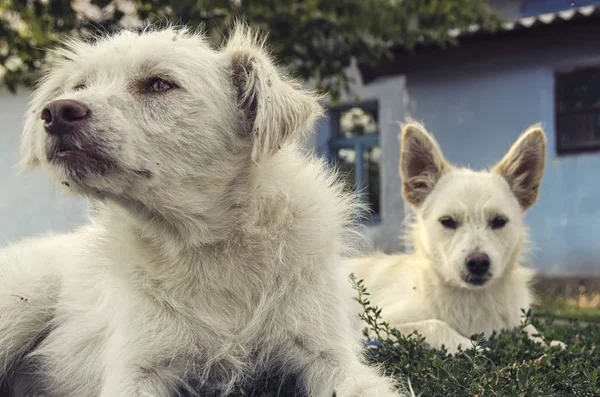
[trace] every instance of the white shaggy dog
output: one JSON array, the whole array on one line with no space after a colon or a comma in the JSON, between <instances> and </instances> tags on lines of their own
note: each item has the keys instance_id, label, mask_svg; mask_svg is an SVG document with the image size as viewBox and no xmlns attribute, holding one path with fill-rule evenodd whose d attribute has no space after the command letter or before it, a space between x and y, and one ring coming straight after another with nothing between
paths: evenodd
<instances>
[{"instance_id":1,"label":"white shaggy dog","mask_svg":"<svg viewBox=\"0 0 600 397\"><path fill-rule=\"evenodd\" d=\"M296 136L310 129L322 111L316 97L285 77L273 64L260 43L244 28L237 28L225 47L212 50L201 36L170 28L142 33L124 32L89 43L74 41L56 52L48 73L33 95L22 139L22 164L27 168L40 166L65 190L93 199L97 207L90 224L71 234L31 239L0 251L0 344L2 395L61 397L150 397L223 395L266 374L294 377L302 396L395 396L393 384L364 363L353 331L347 278L341 271L341 254L356 204L321 162L301 155Z\"/></svg>"},{"instance_id":2,"label":"white shaggy dog","mask_svg":"<svg viewBox=\"0 0 600 397\"><path fill-rule=\"evenodd\" d=\"M386 255L377 253L369 257L352 259L347 262L358 279L363 279L372 303L382 308L382 317L403 333L409 334L416 330L433 348L445 345L449 352L456 352L460 344L464 349L473 346L469 336L483 332L488 335L502 329L514 329L522 323L522 309L528 310L532 302L530 283L534 274L532 270L521 266L527 246L527 231L523 221L524 212L537 201L540 183L544 172L546 143L545 135L539 126L532 126L516 141L506 156L489 172L455 167L448 163L434 138L418 123L410 123L403 129L401 141L400 175L403 182L403 197L416 211L416 221L412 226L412 243L415 249L414 254ZM541 340L533 326L528 326L526 330L534 339Z\"/></svg>"}]
</instances>

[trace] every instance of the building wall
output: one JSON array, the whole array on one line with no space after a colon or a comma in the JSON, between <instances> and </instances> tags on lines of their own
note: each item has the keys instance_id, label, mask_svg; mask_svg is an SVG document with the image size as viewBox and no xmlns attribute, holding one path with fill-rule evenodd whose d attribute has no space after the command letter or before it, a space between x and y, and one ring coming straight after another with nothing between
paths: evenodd
<instances>
[{"instance_id":1,"label":"building wall","mask_svg":"<svg viewBox=\"0 0 600 397\"><path fill-rule=\"evenodd\" d=\"M84 222L86 218L87 204L83 199L60 196L53 184L40 170L17 176L18 171L17 166L19 147L19 138L29 93L24 90L15 95L0 90L0 124L2 131L0 135L0 247L24 237L38 235L51 231L67 231Z\"/></svg>"},{"instance_id":2,"label":"building wall","mask_svg":"<svg viewBox=\"0 0 600 397\"><path fill-rule=\"evenodd\" d=\"M59 194L55 186L41 170L32 171L19 176L17 167L20 137L29 94L25 89L14 95L0 89L0 124L4 132L0 135L0 220L0 247L25 237L43 234L52 231L58 232L71 230L87 221L88 202L78 197L70 197ZM404 77L394 77L369 86L365 88L359 83L354 85L355 92L360 92L361 99L377 99L379 103L379 119L383 134L381 138L383 158L398 158L397 132L398 134L397 115L404 113L403 91ZM368 229L367 233L376 245L391 250L397 248L395 239L389 240L387 236L396 232L404 217L404 209L400 194L400 186L398 178L394 178L397 174L397 164L387 163L382 165L383 185L382 212L385 216L386 222ZM304 145L309 150L326 147L327 137L329 130L329 119L323 117L315 128L321 133L307 135ZM355 67L348 72L360 80ZM346 96L342 100L347 101L352 99Z\"/></svg>"},{"instance_id":3,"label":"building wall","mask_svg":"<svg viewBox=\"0 0 600 397\"><path fill-rule=\"evenodd\" d=\"M533 123L542 121L549 138L547 171L542 184L540 201L526 215L536 247L533 253L533 265L546 274L600 274L600 268L600 198L600 153L595 153L560 157L556 155L553 104L554 72L582 66L600 65L600 55L592 42L557 48L538 49L510 57L469 62L460 67L444 68L441 60L439 66L400 77L380 79L365 87L353 67L350 72L358 82L352 86L355 96L345 96L342 101L378 100L382 154L382 222L367 229L372 246L388 252L404 249L399 238L407 209L400 195L400 181L398 177L398 122L410 116L422 121L438 138L448 158L455 163L477 167L486 167L499 160L522 130ZM88 205L83 199L58 195L54 186L40 170L18 176L16 167L20 134L28 93L23 91L16 96L0 91L0 124L3 129L0 141L0 246L26 236L36 235L50 231L67 231L85 222ZM321 151L325 148L330 128L330 119L321 119L316 133L307 140L307 147Z\"/></svg>"},{"instance_id":4,"label":"building wall","mask_svg":"<svg viewBox=\"0 0 600 397\"><path fill-rule=\"evenodd\" d=\"M511 21L518 20L521 16L520 12L523 0L490 0L489 3L490 7L500 15L504 20Z\"/></svg>"},{"instance_id":5,"label":"building wall","mask_svg":"<svg viewBox=\"0 0 600 397\"><path fill-rule=\"evenodd\" d=\"M0 137L0 226L0 247L10 242L14 242L22 238L46 233L50 231L58 232L71 230L87 220L88 202L78 197L69 197L59 194L55 186L42 171L37 170L19 176L16 166L18 161L19 143L29 92L23 90L15 95L0 90L0 124L4 130ZM382 132L381 141L383 158L398 158L397 126L398 114L404 114L403 90L404 78L394 77L363 88L360 82L354 85L354 92L360 92L360 99L376 99L379 103L379 119ZM396 249L398 240L386 238L395 232L404 218L404 209L400 194L400 182L397 177L397 164L389 162L382 165L383 184L382 213L387 221L367 230L370 240L378 246L390 250ZM309 150L326 147L329 130L329 119L323 118L318 123L315 129L320 133L307 135L304 145ZM355 67L349 71L351 76L361 81ZM342 101L356 100L347 96ZM370 249L373 245L364 248Z\"/></svg>"},{"instance_id":6,"label":"building wall","mask_svg":"<svg viewBox=\"0 0 600 397\"><path fill-rule=\"evenodd\" d=\"M541 188L540 200L526 215L535 247L532 256L532 264L541 272L548 275L577 274L600 274L600 152L567 156L556 156L554 116L554 72L600 64L600 57L594 43L588 42L557 48L539 49L500 59L477 60L456 66L445 68L441 58L438 66L407 74L404 94L408 100L406 109L387 108L386 98L391 97L386 84L379 82L360 88L360 94L369 90L369 95L383 98L383 112L398 112L387 117L400 119L409 116L423 122L438 139L448 159L458 164L481 168L489 167L499 160L522 131L533 123L542 122L549 139L547 169ZM396 219L387 219L384 212L383 219L387 234L373 239L374 245L388 251L401 248L397 238L401 228ZM382 166L390 171L382 174L385 185L395 187L389 191L398 194L399 183L397 173L398 151L387 148ZM396 147L397 128L382 130L382 140ZM386 196L386 200L394 209L388 208L386 213L399 214L405 207L395 199ZM387 139L384 134L393 134Z\"/></svg>"}]
</instances>

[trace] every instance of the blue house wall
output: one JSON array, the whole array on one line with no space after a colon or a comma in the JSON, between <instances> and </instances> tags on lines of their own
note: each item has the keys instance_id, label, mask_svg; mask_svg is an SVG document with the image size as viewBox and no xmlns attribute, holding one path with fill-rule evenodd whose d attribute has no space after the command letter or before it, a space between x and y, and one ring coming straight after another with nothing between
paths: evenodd
<instances>
[{"instance_id":1,"label":"blue house wall","mask_svg":"<svg viewBox=\"0 0 600 397\"><path fill-rule=\"evenodd\" d=\"M20 137L23 125L24 117L30 92L23 89L15 95L0 89L0 126L3 130L0 134L0 247L17 242L22 238L46 234L50 232L64 232L72 230L87 221L88 203L82 198L74 196L65 196L59 193L55 185L40 169L19 175L17 165L19 157Z\"/></svg>"},{"instance_id":2,"label":"blue house wall","mask_svg":"<svg viewBox=\"0 0 600 397\"><path fill-rule=\"evenodd\" d=\"M438 65L406 74L401 94L395 98L404 98L405 104L393 115L400 121L410 117L421 121L438 139L448 159L457 164L480 168L489 167L500 159L523 130L533 123L541 122L548 136L547 170L541 187L540 200L526 215L535 249L532 253L532 264L541 273L549 275L586 274L600 274L600 152L565 156L556 155L554 115L554 73L576 68L600 65L600 52L596 43L591 41L556 48L542 48L499 58L488 57L446 67L442 59ZM397 236L401 233L402 225L397 215L406 213L407 207L382 193L383 199L394 203L393 220L386 219L386 213L382 213L382 225L376 226L385 232L372 237L373 246L389 252L403 249ZM382 168L397 170L398 153L389 151L383 154ZM388 100L389 94L382 92L369 94L380 98L380 113L388 112L393 104ZM384 185L393 185L395 194L399 192L399 180L397 172L382 175ZM394 135L394 139L383 139L397 144L398 127L380 133ZM325 128L319 131L316 141L323 142ZM369 85L354 87L359 96Z\"/></svg>"}]
</instances>

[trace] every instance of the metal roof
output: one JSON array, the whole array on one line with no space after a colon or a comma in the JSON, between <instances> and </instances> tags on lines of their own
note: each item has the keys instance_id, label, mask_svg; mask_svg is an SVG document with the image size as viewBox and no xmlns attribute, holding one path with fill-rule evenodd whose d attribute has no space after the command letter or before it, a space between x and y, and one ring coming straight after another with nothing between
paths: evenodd
<instances>
[{"instance_id":1,"label":"metal roof","mask_svg":"<svg viewBox=\"0 0 600 397\"><path fill-rule=\"evenodd\" d=\"M465 30L455 29L450 30L449 33L454 38L473 35L480 33L496 33L522 30L540 26L548 25L575 20L582 19L594 16L600 16L600 6L590 5L551 13L545 13L534 16L521 18L515 21L502 23L495 32L491 32L484 29L477 25L473 25Z\"/></svg>"},{"instance_id":2,"label":"metal roof","mask_svg":"<svg viewBox=\"0 0 600 397\"><path fill-rule=\"evenodd\" d=\"M600 0L517 0L520 5L520 9L519 11L520 17L531 17L546 13L553 13L559 11L592 5L596 6L600 6ZM495 1L506 2L507 0L497 0ZM510 2L516 0L508 0Z\"/></svg>"}]
</instances>

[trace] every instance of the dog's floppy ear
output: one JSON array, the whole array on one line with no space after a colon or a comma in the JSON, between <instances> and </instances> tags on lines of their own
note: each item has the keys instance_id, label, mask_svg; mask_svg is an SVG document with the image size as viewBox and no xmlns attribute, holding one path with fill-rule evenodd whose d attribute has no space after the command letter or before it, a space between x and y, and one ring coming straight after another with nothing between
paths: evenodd
<instances>
[{"instance_id":1,"label":"dog's floppy ear","mask_svg":"<svg viewBox=\"0 0 600 397\"><path fill-rule=\"evenodd\" d=\"M504 157L491 171L500 175L507 181L523 210L527 210L537 201L539 193L539 188L545 169L546 147L546 139L544 131L538 123L530 127L518 138L509 151Z\"/></svg>"},{"instance_id":2,"label":"dog's floppy ear","mask_svg":"<svg viewBox=\"0 0 600 397\"><path fill-rule=\"evenodd\" d=\"M263 160L279 149L284 142L312 128L317 117L323 115L323 110L318 101L318 97L312 92L302 89L300 84L286 77L275 65L264 48L262 41L246 27L242 24L238 24L234 29L225 49L226 56L230 65L232 82L236 93L237 104L243 110L248 124L248 132L253 135L253 141L252 159L256 162Z\"/></svg>"},{"instance_id":3,"label":"dog's floppy ear","mask_svg":"<svg viewBox=\"0 0 600 397\"><path fill-rule=\"evenodd\" d=\"M25 122L25 126L21 135L20 148L20 157L19 161L18 166L20 172L25 172L33 169L40 165L40 160L35 152L34 145L34 129L32 125L32 121L28 118L29 119Z\"/></svg>"},{"instance_id":4,"label":"dog's floppy ear","mask_svg":"<svg viewBox=\"0 0 600 397\"><path fill-rule=\"evenodd\" d=\"M411 122L404 126L401 134L400 143L400 176L403 183L402 192L404 197L407 202L416 207L420 206L425 199L431 192L439 179L446 173L450 171L452 167L447 163L437 142L420 124Z\"/></svg>"}]
</instances>

